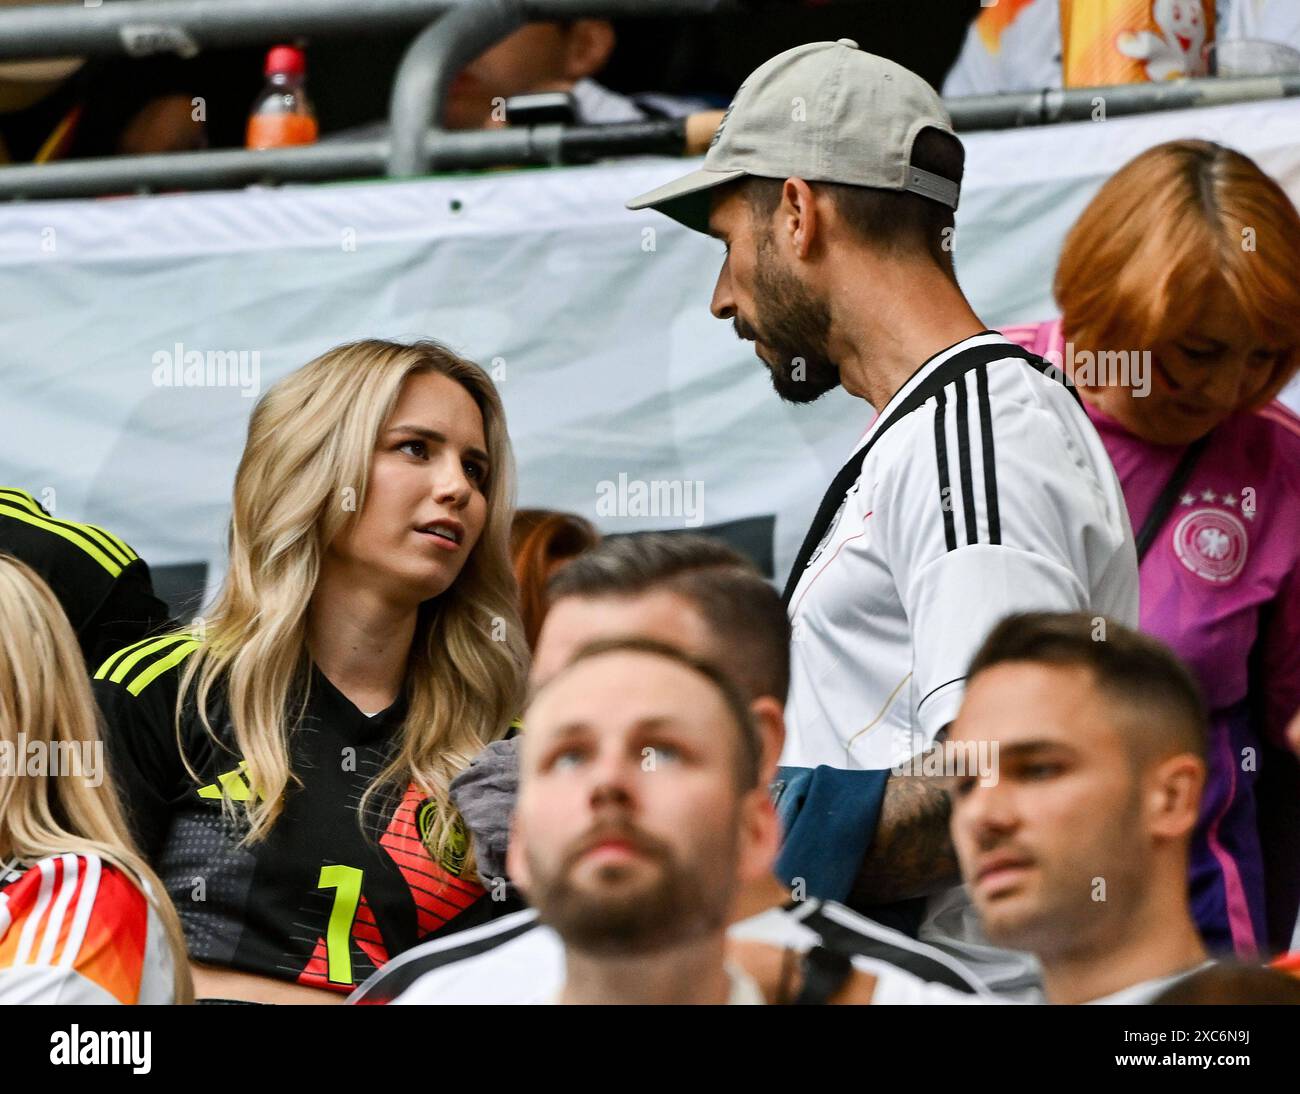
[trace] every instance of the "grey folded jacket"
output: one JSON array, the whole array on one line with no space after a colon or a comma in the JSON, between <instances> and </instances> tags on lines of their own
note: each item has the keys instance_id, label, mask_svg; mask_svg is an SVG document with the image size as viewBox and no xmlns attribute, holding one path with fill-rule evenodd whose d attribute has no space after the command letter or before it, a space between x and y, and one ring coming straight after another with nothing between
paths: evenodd
<instances>
[{"instance_id":1,"label":"grey folded jacket","mask_svg":"<svg viewBox=\"0 0 1300 1094\"><path fill-rule=\"evenodd\" d=\"M516 736L489 745L471 761L469 767L452 781L450 788L451 798L469 831L473 842L480 880L490 891L499 889L502 879L513 893L505 867L511 819L518 791L519 775L518 749L521 738Z\"/></svg>"}]
</instances>

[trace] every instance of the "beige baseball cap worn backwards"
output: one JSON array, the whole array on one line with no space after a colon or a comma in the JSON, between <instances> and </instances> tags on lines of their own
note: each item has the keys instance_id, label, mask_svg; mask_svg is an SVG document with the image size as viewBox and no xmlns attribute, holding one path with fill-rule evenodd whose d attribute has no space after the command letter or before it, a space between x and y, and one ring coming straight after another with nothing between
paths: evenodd
<instances>
[{"instance_id":1,"label":"beige baseball cap worn backwards","mask_svg":"<svg viewBox=\"0 0 1300 1094\"><path fill-rule=\"evenodd\" d=\"M958 203L959 184L910 165L913 142L922 130L931 127L952 133L950 120L938 95L921 77L894 62L863 51L850 39L802 45L777 55L754 70L741 85L715 133L702 168L627 202L628 209L654 208L693 229L707 233L710 190L746 176L830 182L915 193L955 209Z\"/></svg>"}]
</instances>

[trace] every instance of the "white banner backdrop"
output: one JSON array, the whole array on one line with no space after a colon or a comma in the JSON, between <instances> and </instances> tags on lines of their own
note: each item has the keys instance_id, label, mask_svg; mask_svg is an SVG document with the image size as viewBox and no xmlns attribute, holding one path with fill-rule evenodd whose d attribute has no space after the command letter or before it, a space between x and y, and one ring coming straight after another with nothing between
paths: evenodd
<instances>
[{"instance_id":1,"label":"white banner backdrop","mask_svg":"<svg viewBox=\"0 0 1300 1094\"><path fill-rule=\"evenodd\" d=\"M27 488L57 507L58 516L103 524L124 537L156 567L200 563L219 575L231 484L255 395L331 345L361 337L438 338L493 370L503 394L521 470L520 504L581 512L608 531L715 526L750 520L742 539L783 579L825 487L872 415L868 406L837 391L811 407L789 408L774 396L762 365L707 308L722 247L653 213L627 213L623 201L693 166L683 161L646 159L579 168L499 172L407 182L7 205L0 212L0 483ZM968 136L968 167L955 242L959 277L981 316L991 326L1052 316L1050 284L1060 240L1099 184L1139 150L1175 137L1206 136L1248 152L1300 200L1300 101L1282 101ZM238 368L226 386L178 386L195 355ZM674 513L638 513L638 493L653 483L673 483Z\"/></svg>"}]
</instances>

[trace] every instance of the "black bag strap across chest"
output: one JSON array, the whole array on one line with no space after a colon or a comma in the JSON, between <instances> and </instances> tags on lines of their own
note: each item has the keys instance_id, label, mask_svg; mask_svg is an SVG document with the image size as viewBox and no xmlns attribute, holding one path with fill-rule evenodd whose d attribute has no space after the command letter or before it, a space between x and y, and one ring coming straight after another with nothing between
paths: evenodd
<instances>
[{"instance_id":1,"label":"black bag strap across chest","mask_svg":"<svg viewBox=\"0 0 1300 1094\"><path fill-rule=\"evenodd\" d=\"M1016 345L997 343L970 347L955 354L922 380L888 415L868 441L855 452L839 471L826 491L789 574L783 595L783 603L788 610L795 589L803 573L849 491L860 475L863 462L873 447L892 426L936 396L951 383L992 362L1009 358L1020 358L1044 375L1062 376L1061 372L1042 358ZM1078 402L1082 403L1074 386L1067 386Z\"/></svg>"}]
</instances>

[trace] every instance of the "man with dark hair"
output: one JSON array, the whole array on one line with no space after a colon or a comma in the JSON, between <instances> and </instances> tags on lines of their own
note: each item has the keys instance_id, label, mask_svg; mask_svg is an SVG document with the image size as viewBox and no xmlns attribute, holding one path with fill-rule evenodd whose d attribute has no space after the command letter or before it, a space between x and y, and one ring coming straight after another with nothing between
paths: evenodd
<instances>
[{"instance_id":1,"label":"man with dark hair","mask_svg":"<svg viewBox=\"0 0 1300 1094\"><path fill-rule=\"evenodd\" d=\"M688 656L716 665L737 688L756 731L761 753L754 786L767 791L784 739L783 701L788 672L789 624L775 591L745 558L723 543L696 535L650 534L607 540L569 564L551 580L552 600L537 646L532 677L535 688L544 687L591 642L632 638L668 643ZM952 957L828 901L797 898L816 895L808 877L815 862L817 825L803 835L804 815L815 814L815 802L802 812L781 853L776 870L746 884L735 900L729 938L745 952L769 995L854 1001L975 1001L987 995L975 977ZM502 918L445 946L421 946L398 957L354 995L354 1002L518 1002L551 997L563 982L563 947L530 910ZM452 796L473 835L481 873L494 892L503 888L507 872L504 830L518 794L518 738L491 745L453 785ZM797 955L825 949L833 952L812 971L808 993L794 990L808 971L795 960L783 961L783 948ZM878 808L885 784L884 772L831 773L864 778Z\"/></svg>"},{"instance_id":2,"label":"man with dark hair","mask_svg":"<svg viewBox=\"0 0 1300 1094\"><path fill-rule=\"evenodd\" d=\"M1145 1003L1208 960L1190 911L1187 882L1190 843L1204 785L1207 718L1196 684L1186 669L1160 642L1102 618L1078 614L1029 613L1010 617L994 629L971 663L965 697L945 747L953 750L996 749L993 779L963 773L954 786L952 832L961 866L987 936L997 944L1033 953L1041 963L1049 1002Z\"/></svg>"},{"instance_id":3,"label":"man with dark hair","mask_svg":"<svg viewBox=\"0 0 1300 1094\"><path fill-rule=\"evenodd\" d=\"M1131 735L1128 742L1133 754L1168 751L1172 740L1181 750L1204 758L1207 746L1206 712L1199 688L1190 672L1160 641L1125 627L1113 625L1104 618L1080 613L1022 613L1002 621L990 634L970 664L968 681L987 669L1004 662L1024 662L1090 669L1095 686L1116 704Z\"/></svg>"},{"instance_id":4,"label":"man with dark hair","mask_svg":"<svg viewBox=\"0 0 1300 1094\"><path fill-rule=\"evenodd\" d=\"M955 279L951 253L964 156L938 95L916 74L843 39L789 49L756 69L739 88L700 169L629 202L629 208L652 208L727 244L710 309L753 345L781 399L805 404L840 386L878 412L828 490L790 568L784 598L794 630L783 781L795 790L820 769L913 771L956 714L970 657L997 620L1018 609L1086 610L1136 623L1137 559L1124 500L1110 461L1074 390L1045 362L984 327ZM932 841L917 854L897 848L892 869L874 876L891 887L887 894L859 876L856 901L931 893L920 935L986 961L986 974L1011 994L1034 990L1033 965L993 951L968 934L969 904L949 887L951 859L943 850L943 792L917 782L914 795L928 802Z\"/></svg>"},{"instance_id":5,"label":"man with dark hair","mask_svg":"<svg viewBox=\"0 0 1300 1094\"><path fill-rule=\"evenodd\" d=\"M617 611L617 602L635 601L643 632L646 615L660 615L674 628L708 628L716 637L716 658L747 695L773 697L784 704L789 686L789 622L778 598L750 561L723 541L696 535L651 533L611 539L557 571L548 587L551 605L545 624L551 631L551 639L534 669L535 679L547 679L571 651L567 636L588 629L587 614Z\"/></svg>"},{"instance_id":6,"label":"man with dark hair","mask_svg":"<svg viewBox=\"0 0 1300 1094\"><path fill-rule=\"evenodd\" d=\"M926 253L955 286L957 281L953 260L952 239L955 232L954 207L913 192L901 192L864 186L827 182L820 185L846 226L864 241L897 256ZM909 162L916 168L938 178L960 182L964 173L965 151L959 139L938 127L923 128L914 139ZM769 225L784 201L784 183L781 179L750 176L740 184L754 220ZM776 294L764 293L771 300Z\"/></svg>"}]
</instances>

